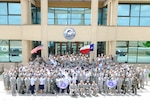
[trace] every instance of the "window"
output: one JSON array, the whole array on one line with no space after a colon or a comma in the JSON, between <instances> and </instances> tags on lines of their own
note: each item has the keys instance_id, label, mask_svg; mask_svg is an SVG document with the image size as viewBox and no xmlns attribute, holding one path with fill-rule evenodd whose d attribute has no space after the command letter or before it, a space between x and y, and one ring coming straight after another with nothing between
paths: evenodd
<instances>
[{"instance_id":1,"label":"window","mask_svg":"<svg viewBox=\"0 0 150 107\"><path fill-rule=\"evenodd\" d=\"M32 17L32 24L41 24L41 15L40 8L39 7L35 7L32 3L31 7Z\"/></svg>"},{"instance_id":2,"label":"window","mask_svg":"<svg viewBox=\"0 0 150 107\"><path fill-rule=\"evenodd\" d=\"M49 8L48 11L48 24L63 25L90 25L91 21L91 9L89 8Z\"/></svg>"},{"instance_id":3,"label":"window","mask_svg":"<svg viewBox=\"0 0 150 107\"><path fill-rule=\"evenodd\" d=\"M137 63L149 63L150 61L150 41L117 41L116 52L116 54L118 62L122 62Z\"/></svg>"},{"instance_id":4,"label":"window","mask_svg":"<svg viewBox=\"0 0 150 107\"><path fill-rule=\"evenodd\" d=\"M98 25L107 25L107 7L103 7L105 8L101 8L99 9L98 20Z\"/></svg>"},{"instance_id":5,"label":"window","mask_svg":"<svg viewBox=\"0 0 150 107\"><path fill-rule=\"evenodd\" d=\"M0 62L21 62L22 60L22 45L21 41L9 40L0 40Z\"/></svg>"},{"instance_id":6,"label":"window","mask_svg":"<svg viewBox=\"0 0 150 107\"><path fill-rule=\"evenodd\" d=\"M119 4L118 7L118 25L121 26L150 26L150 24L146 22L149 22L150 20L150 4Z\"/></svg>"},{"instance_id":7,"label":"window","mask_svg":"<svg viewBox=\"0 0 150 107\"><path fill-rule=\"evenodd\" d=\"M0 24L21 24L21 7L20 3L14 3L4 2L0 2Z\"/></svg>"}]
</instances>

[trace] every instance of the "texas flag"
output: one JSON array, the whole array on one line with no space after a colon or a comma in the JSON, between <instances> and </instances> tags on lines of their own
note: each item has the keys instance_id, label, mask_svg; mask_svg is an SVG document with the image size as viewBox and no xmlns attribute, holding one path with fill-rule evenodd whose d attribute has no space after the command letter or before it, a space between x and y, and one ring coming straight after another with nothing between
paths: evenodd
<instances>
[{"instance_id":1,"label":"texas flag","mask_svg":"<svg viewBox=\"0 0 150 107\"><path fill-rule=\"evenodd\" d=\"M90 51L94 51L94 44L91 44L80 48L80 53L84 54L88 54Z\"/></svg>"}]
</instances>

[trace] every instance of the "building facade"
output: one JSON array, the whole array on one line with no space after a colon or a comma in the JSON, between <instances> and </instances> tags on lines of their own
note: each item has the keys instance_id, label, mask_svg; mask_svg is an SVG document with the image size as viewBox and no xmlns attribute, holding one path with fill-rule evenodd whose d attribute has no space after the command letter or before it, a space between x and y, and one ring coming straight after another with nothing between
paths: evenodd
<instances>
[{"instance_id":1,"label":"building facade","mask_svg":"<svg viewBox=\"0 0 150 107\"><path fill-rule=\"evenodd\" d=\"M47 60L50 54L60 54L60 55L68 53L71 54L79 54L79 49L84 46L94 42L95 46L94 51L90 53L90 59L95 59L97 55L103 53L103 54L115 56L119 62L140 63L150 63L150 11L150 0L0 0L0 63L9 63L9 64L21 62L23 63L27 63L31 57L35 57L31 54L31 50L38 45L43 44L44 48L41 52L37 53ZM69 36L73 33L68 32L74 30L74 37L70 39L66 39L65 36Z\"/></svg>"}]
</instances>

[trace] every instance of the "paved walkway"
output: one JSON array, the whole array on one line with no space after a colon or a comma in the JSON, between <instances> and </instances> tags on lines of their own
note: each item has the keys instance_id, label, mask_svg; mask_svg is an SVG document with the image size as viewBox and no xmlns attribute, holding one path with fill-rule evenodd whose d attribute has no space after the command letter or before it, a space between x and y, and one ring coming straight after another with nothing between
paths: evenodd
<instances>
[{"instance_id":1,"label":"paved walkway","mask_svg":"<svg viewBox=\"0 0 150 107\"><path fill-rule=\"evenodd\" d=\"M145 89L143 90L138 90L138 95L136 96L129 95L111 96L105 96L99 95L99 97L93 97L95 96L89 97L81 97L75 98L68 96L63 95L61 96L13 96L8 92L5 91L3 86L3 82L1 80L0 83L0 106L3 107L31 107L31 105L35 107L73 107L111 107L122 107L120 106L127 107L150 107L150 102L149 104L150 98L150 85L145 87Z\"/></svg>"}]
</instances>

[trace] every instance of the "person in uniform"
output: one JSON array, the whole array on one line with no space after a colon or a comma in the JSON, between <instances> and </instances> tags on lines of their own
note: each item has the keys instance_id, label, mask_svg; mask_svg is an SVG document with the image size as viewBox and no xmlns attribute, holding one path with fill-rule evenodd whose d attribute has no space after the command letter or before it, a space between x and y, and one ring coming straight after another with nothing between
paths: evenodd
<instances>
[{"instance_id":1,"label":"person in uniform","mask_svg":"<svg viewBox=\"0 0 150 107\"><path fill-rule=\"evenodd\" d=\"M72 96L76 96L77 94L77 85L72 81L69 87L71 97Z\"/></svg>"},{"instance_id":2,"label":"person in uniform","mask_svg":"<svg viewBox=\"0 0 150 107\"><path fill-rule=\"evenodd\" d=\"M79 94L82 96L84 96L85 89L85 85L83 81L81 80L79 84L78 83Z\"/></svg>"},{"instance_id":3,"label":"person in uniform","mask_svg":"<svg viewBox=\"0 0 150 107\"><path fill-rule=\"evenodd\" d=\"M140 88L144 88L144 71L145 70L141 69L139 75Z\"/></svg>"},{"instance_id":4,"label":"person in uniform","mask_svg":"<svg viewBox=\"0 0 150 107\"><path fill-rule=\"evenodd\" d=\"M35 80L35 93L38 94L39 92L39 86L40 82L39 75L36 75Z\"/></svg>"},{"instance_id":5,"label":"person in uniform","mask_svg":"<svg viewBox=\"0 0 150 107\"><path fill-rule=\"evenodd\" d=\"M21 87L23 83L23 79L22 75L18 75L20 76L18 77L16 83L17 81L17 90L20 95L21 93Z\"/></svg>"},{"instance_id":6,"label":"person in uniform","mask_svg":"<svg viewBox=\"0 0 150 107\"><path fill-rule=\"evenodd\" d=\"M12 95L16 95L16 78L13 73L11 79L10 77L10 82Z\"/></svg>"},{"instance_id":7,"label":"person in uniform","mask_svg":"<svg viewBox=\"0 0 150 107\"><path fill-rule=\"evenodd\" d=\"M85 86L85 95L90 96L91 94L91 85L89 81L86 81Z\"/></svg>"},{"instance_id":8,"label":"person in uniform","mask_svg":"<svg viewBox=\"0 0 150 107\"><path fill-rule=\"evenodd\" d=\"M99 96L97 95L98 89L98 87L95 81L93 81L91 85L91 89L94 96Z\"/></svg>"},{"instance_id":9,"label":"person in uniform","mask_svg":"<svg viewBox=\"0 0 150 107\"><path fill-rule=\"evenodd\" d=\"M99 93L102 94L104 90L103 91L103 86L104 80L103 75L100 75L99 79L98 77L98 81Z\"/></svg>"},{"instance_id":10,"label":"person in uniform","mask_svg":"<svg viewBox=\"0 0 150 107\"><path fill-rule=\"evenodd\" d=\"M55 94L56 94L56 81L54 76L52 75L50 79L50 93Z\"/></svg>"},{"instance_id":11,"label":"person in uniform","mask_svg":"<svg viewBox=\"0 0 150 107\"><path fill-rule=\"evenodd\" d=\"M104 78L104 82L103 85L104 83L103 88L104 86L103 90L104 88L104 93L107 94L108 94L108 90L107 81L109 79L108 74L105 74Z\"/></svg>"},{"instance_id":12,"label":"person in uniform","mask_svg":"<svg viewBox=\"0 0 150 107\"><path fill-rule=\"evenodd\" d=\"M118 76L117 79L117 90L118 94L122 94L121 93L122 84L123 80L121 76Z\"/></svg>"},{"instance_id":13,"label":"person in uniform","mask_svg":"<svg viewBox=\"0 0 150 107\"><path fill-rule=\"evenodd\" d=\"M150 70L146 67L148 66L145 66L144 71L144 82L147 86L148 84L148 82Z\"/></svg>"},{"instance_id":14,"label":"person in uniform","mask_svg":"<svg viewBox=\"0 0 150 107\"><path fill-rule=\"evenodd\" d=\"M29 76L27 75L24 80L25 82L25 92L28 93L29 93L30 87L30 81L31 81Z\"/></svg>"},{"instance_id":15,"label":"person in uniform","mask_svg":"<svg viewBox=\"0 0 150 107\"><path fill-rule=\"evenodd\" d=\"M47 75L45 75L44 78L44 93L46 94L48 91L48 82Z\"/></svg>"},{"instance_id":16,"label":"person in uniform","mask_svg":"<svg viewBox=\"0 0 150 107\"><path fill-rule=\"evenodd\" d=\"M4 71L2 75L4 84L5 89L8 90L10 89L10 85L9 81L10 83L10 78L7 70L4 70Z\"/></svg>"},{"instance_id":17,"label":"person in uniform","mask_svg":"<svg viewBox=\"0 0 150 107\"><path fill-rule=\"evenodd\" d=\"M132 84L132 89L134 94L137 95L137 90L138 86L137 85L139 80L138 79L134 74Z\"/></svg>"}]
</instances>

